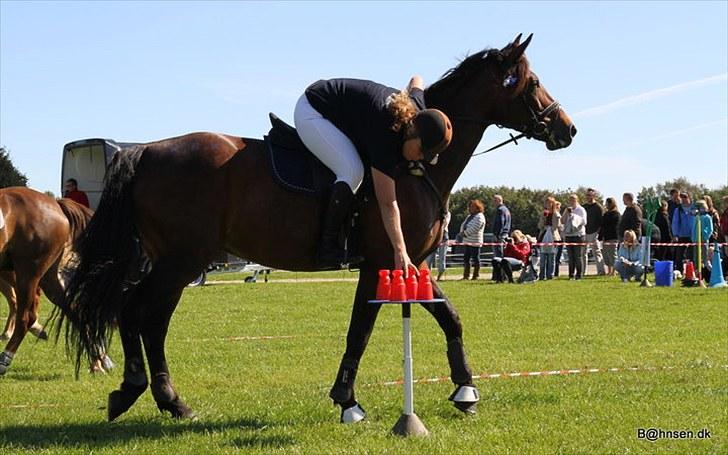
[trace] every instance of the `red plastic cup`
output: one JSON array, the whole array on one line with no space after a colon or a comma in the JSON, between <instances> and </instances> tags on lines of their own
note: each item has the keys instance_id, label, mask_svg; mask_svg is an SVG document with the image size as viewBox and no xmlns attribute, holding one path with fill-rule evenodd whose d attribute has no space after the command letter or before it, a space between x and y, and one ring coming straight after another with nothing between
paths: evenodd
<instances>
[{"instance_id":1,"label":"red plastic cup","mask_svg":"<svg viewBox=\"0 0 728 455\"><path fill-rule=\"evenodd\" d=\"M429 270L425 269L420 270L420 276L419 280L418 289L417 299L422 301L423 300L433 300L434 297L433 292L432 284Z\"/></svg>"},{"instance_id":2,"label":"red plastic cup","mask_svg":"<svg viewBox=\"0 0 728 455\"><path fill-rule=\"evenodd\" d=\"M417 276L413 274L410 274L406 281L406 292L408 300L417 300L418 296L418 285Z\"/></svg>"},{"instance_id":3,"label":"red plastic cup","mask_svg":"<svg viewBox=\"0 0 728 455\"><path fill-rule=\"evenodd\" d=\"M392 301L403 301L407 300L406 288L403 276L403 270L393 270L392 273L391 292L389 300Z\"/></svg>"},{"instance_id":4,"label":"red plastic cup","mask_svg":"<svg viewBox=\"0 0 728 455\"><path fill-rule=\"evenodd\" d=\"M376 293L376 300L389 300L391 292L391 288L390 271L382 269L378 271L379 278Z\"/></svg>"}]
</instances>

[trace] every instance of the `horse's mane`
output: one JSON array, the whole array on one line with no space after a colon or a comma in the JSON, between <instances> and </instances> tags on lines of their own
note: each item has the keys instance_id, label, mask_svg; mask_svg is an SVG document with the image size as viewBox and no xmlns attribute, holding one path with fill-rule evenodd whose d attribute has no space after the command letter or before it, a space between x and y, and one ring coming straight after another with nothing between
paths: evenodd
<instances>
[{"instance_id":1,"label":"horse's mane","mask_svg":"<svg viewBox=\"0 0 728 455\"><path fill-rule=\"evenodd\" d=\"M500 64L506 58L501 50L493 48L486 48L474 54L467 56L456 66L447 70L440 78L427 89L436 91L453 84L459 84L467 80L474 74L490 63ZM519 80L514 88L514 96L520 95L526 88L529 80L530 72L530 65L524 53L521 57L515 67L514 73Z\"/></svg>"},{"instance_id":2,"label":"horse's mane","mask_svg":"<svg viewBox=\"0 0 728 455\"><path fill-rule=\"evenodd\" d=\"M69 222L71 230L70 235L70 239L75 242L78 239L85 229L94 212L88 208L69 199L63 198L56 199L56 200L64 214L67 218Z\"/></svg>"}]
</instances>

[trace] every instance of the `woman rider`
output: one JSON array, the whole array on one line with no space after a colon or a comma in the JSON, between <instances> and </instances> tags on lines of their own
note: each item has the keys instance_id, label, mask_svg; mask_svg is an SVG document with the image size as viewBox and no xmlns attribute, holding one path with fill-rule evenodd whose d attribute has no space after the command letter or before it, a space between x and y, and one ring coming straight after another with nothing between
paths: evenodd
<instances>
[{"instance_id":1,"label":"woman rider","mask_svg":"<svg viewBox=\"0 0 728 455\"><path fill-rule=\"evenodd\" d=\"M405 92L367 80L349 79L320 80L308 87L297 103L294 114L295 125L301 139L311 152L337 175L324 219L322 237L317 257L319 264L325 268L339 268L346 261L345 252L338 243L338 235L349 211L354 195L364 178L364 166L370 166L375 193L386 231L394 249L394 267L408 272L411 267L416 270L407 253L400 222L400 214L396 199L395 175L401 162L425 160L435 165L438 154L448 146L452 137L452 127L446 115L437 109L425 109L423 83L419 76L413 76Z\"/></svg>"}]
</instances>

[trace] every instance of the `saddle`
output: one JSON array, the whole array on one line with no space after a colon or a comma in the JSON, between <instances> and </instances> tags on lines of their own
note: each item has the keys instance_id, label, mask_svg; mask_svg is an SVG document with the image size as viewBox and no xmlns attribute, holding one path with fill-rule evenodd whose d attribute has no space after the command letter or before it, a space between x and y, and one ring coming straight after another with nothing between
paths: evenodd
<instances>
[{"instance_id":1,"label":"saddle","mask_svg":"<svg viewBox=\"0 0 728 455\"><path fill-rule=\"evenodd\" d=\"M327 192L335 180L335 174L308 150L301 140L295 128L286 123L274 114L270 112L271 129L268 135L264 137L268 161L271 173L275 180L283 187L290 191L315 195L320 195Z\"/></svg>"}]
</instances>

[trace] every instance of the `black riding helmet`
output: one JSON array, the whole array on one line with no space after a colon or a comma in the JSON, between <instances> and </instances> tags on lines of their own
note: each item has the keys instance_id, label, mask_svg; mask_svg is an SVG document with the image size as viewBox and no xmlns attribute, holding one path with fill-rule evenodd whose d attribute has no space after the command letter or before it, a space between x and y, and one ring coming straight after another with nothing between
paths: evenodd
<instances>
[{"instance_id":1,"label":"black riding helmet","mask_svg":"<svg viewBox=\"0 0 728 455\"><path fill-rule=\"evenodd\" d=\"M417 129L418 135L421 141L422 149L424 156L424 160L433 165L437 163L438 155L447 148L452 138L452 126L450 121L446 115L441 111L436 109L424 109L414 117L413 122Z\"/></svg>"}]
</instances>

